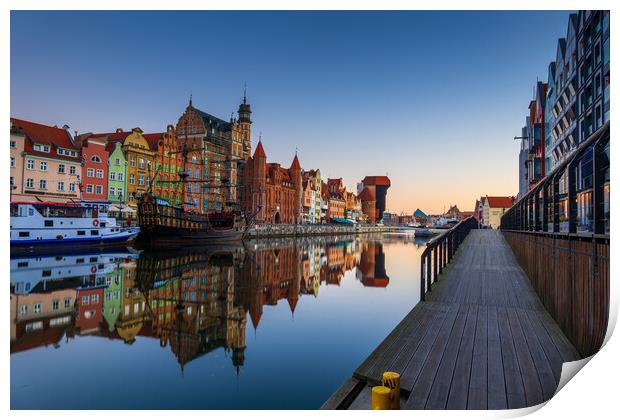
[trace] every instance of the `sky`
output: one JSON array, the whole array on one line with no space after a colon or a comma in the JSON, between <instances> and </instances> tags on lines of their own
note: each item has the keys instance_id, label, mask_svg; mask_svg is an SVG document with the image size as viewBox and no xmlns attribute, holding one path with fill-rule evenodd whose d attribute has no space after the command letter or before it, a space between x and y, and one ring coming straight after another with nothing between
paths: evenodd
<instances>
[{"instance_id":1,"label":"sky","mask_svg":"<svg viewBox=\"0 0 620 420\"><path fill-rule=\"evenodd\" d=\"M437 12L207 12L11 11L11 116L57 126L68 125L79 132L102 132L139 127L146 132L163 132L168 124L176 124L192 94L194 106L226 120L239 106L245 84L253 113L252 146L256 146L260 134L268 160L289 166L297 149L303 169L320 168L323 177L342 178L346 186L353 191L365 175L389 175L392 185L388 192L387 211L412 213L418 207L428 213L438 213L455 203L462 211L473 210L475 200L482 195L515 195L518 191L518 142L512 138L520 134L536 80L546 80L548 64L555 58L557 39L565 36L569 11Z\"/></svg>"}]
</instances>

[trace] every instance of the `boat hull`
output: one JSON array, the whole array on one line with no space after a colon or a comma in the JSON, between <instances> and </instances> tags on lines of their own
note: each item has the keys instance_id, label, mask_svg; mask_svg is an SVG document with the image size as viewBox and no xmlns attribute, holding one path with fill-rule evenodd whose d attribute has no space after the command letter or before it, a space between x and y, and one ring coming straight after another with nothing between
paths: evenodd
<instances>
[{"instance_id":1,"label":"boat hull","mask_svg":"<svg viewBox=\"0 0 620 420\"><path fill-rule=\"evenodd\" d=\"M153 246L172 245L191 245L218 244L228 244L236 242L241 242L244 236L244 232L239 230L230 229L218 230L215 229L206 231L200 230L190 230L162 227L154 227L156 228L142 229L137 241L147 243Z\"/></svg>"},{"instance_id":2,"label":"boat hull","mask_svg":"<svg viewBox=\"0 0 620 420\"><path fill-rule=\"evenodd\" d=\"M61 249L69 247L92 247L111 246L131 243L136 239L140 230L136 228L129 231L114 235L93 237L77 238L49 239L11 240L11 252L28 250L41 248L46 249Z\"/></svg>"}]
</instances>

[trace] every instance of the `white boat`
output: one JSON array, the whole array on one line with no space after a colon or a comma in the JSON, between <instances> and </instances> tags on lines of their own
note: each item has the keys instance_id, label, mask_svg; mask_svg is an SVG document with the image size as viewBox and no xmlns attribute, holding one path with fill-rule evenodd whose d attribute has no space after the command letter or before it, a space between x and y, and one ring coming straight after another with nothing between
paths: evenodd
<instances>
[{"instance_id":1,"label":"white boat","mask_svg":"<svg viewBox=\"0 0 620 420\"><path fill-rule=\"evenodd\" d=\"M10 243L12 248L61 247L80 245L96 246L127 243L136 238L139 232L139 227L124 227L118 224L115 218L107 216L109 203L89 202L63 203L45 202L12 202L10 210Z\"/></svg>"}]
</instances>

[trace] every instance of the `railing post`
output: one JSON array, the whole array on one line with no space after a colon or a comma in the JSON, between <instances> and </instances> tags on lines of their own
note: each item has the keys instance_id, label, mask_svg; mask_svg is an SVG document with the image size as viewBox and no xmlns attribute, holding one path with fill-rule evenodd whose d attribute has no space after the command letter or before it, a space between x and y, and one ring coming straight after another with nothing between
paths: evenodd
<instances>
[{"instance_id":1,"label":"railing post","mask_svg":"<svg viewBox=\"0 0 620 420\"><path fill-rule=\"evenodd\" d=\"M439 273L441 274L443 271L443 242L441 239L438 244L439 258Z\"/></svg>"},{"instance_id":2,"label":"railing post","mask_svg":"<svg viewBox=\"0 0 620 420\"><path fill-rule=\"evenodd\" d=\"M425 250L422 255L421 260L420 287L420 300L423 301L425 300L425 269L424 264L425 260L424 255Z\"/></svg>"},{"instance_id":3,"label":"railing post","mask_svg":"<svg viewBox=\"0 0 620 420\"><path fill-rule=\"evenodd\" d=\"M430 250L427 254L426 270L427 292L429 292L433 289L431 284L432 280L432 276L431 269L432 271L431 258L431 254Z\"/></svg>"},{"instance_id":4,"label":"railing post","mask_svg":"<svg viewBox=\"0 0 620 420\"><path fill-rule=\"evenodd\" d=\"M438 264L437 245L435 242L433 245L433 255L434 275L434 282L437 282L438 278Z\"/></svg>"}]
</instances>

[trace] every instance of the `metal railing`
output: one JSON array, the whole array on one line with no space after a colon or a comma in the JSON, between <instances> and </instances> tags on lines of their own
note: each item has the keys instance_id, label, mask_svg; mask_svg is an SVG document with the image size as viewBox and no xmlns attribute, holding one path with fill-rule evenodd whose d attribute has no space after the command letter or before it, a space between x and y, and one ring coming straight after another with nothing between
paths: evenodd
<instances>
[{"instance_id":1,"label":"metal railing","mask_svg":"<svg viewBox=\"0 0 620 420\"><path fill-rule=\"evenodd\" d=\"M596 353L602 345L606 333L609 313L610 273L609 198L609 139L609 122L580 145L570 157L544 178L505 213L501 221L501 228L506 239L545 307L584 358Z\"/></svg>"},{"instance_id":2,"label":"metal railing","mask_svg":"<svg viewBox=\"0 0 620 420\"><path fill-rule=\"evenodd\" d=\"M426 293L431 291L433 283L437 281L439 276L452 259L459 246L472 229L480 228L479 221L473 217L469 217L460 222L452 228L427 242L426 247L421 256L420 296L420 300L424 302Z\"/></svg>"}]
</instances>

